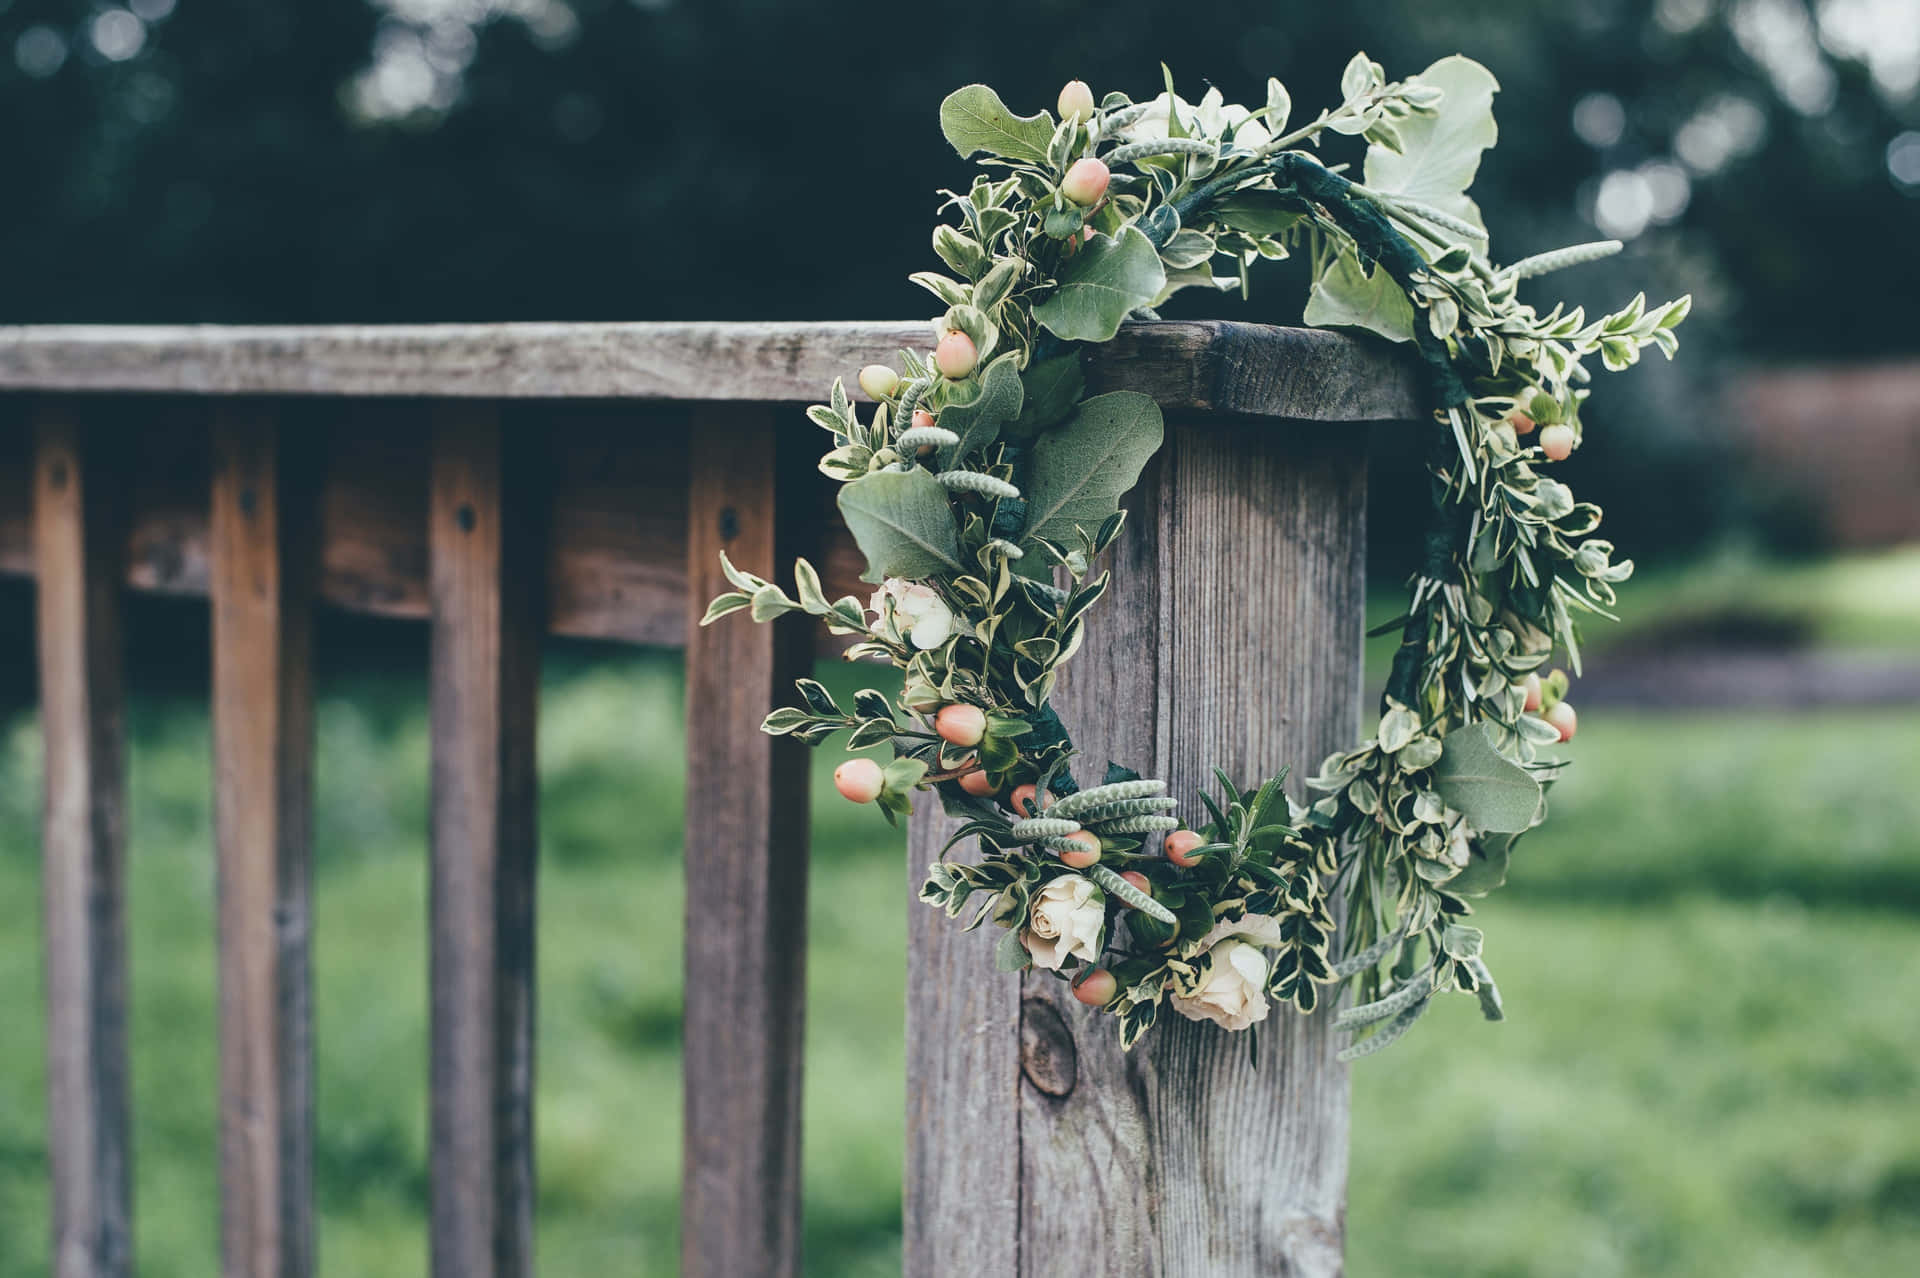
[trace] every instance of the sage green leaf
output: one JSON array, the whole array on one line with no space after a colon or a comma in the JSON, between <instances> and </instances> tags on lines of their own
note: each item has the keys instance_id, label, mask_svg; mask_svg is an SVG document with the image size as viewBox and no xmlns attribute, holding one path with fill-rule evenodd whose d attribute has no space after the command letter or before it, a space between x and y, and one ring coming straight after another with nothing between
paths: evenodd
<instances>
[{"instance_id":1,"label":"sage green leaf","mask_svg":"<svg viewBox=\"0 0 1920 1278\"><path fill-rule=\"evenodd\" d=\"M1490 833L1517 833L1530 828L1541 803L1541 786L1525 769L1505 758L1489 740L1484 722L1455 729L1444 738L1441 757L1433 769L1434 787L1451 807L1462 813L1477 830Z\"/></svg>"},{"instance_id":2,"label":"sage green leaf","mask_svg":"<svg viewBox=\"0 0 1920 1278\"><path fill-rule=\"evenodd\" d=\"M1357 327L1369 330L1395 342L1413 340L1414 313L1411 301L1385 270L1376 268L1370 273L1349 250L1338 255L1314 283L1303 317L1306 324L1318 327Z\"/></svg>"},{"instance_id":3,"label":"sage green leaf","mask_svg":"<svg viewBox=\"0 0 1920 1278\"><path fill-rule=\"evenodd\" d=\"M1022 407L1017 421L1002 428L1003 436L1022 440L1029 439L1038 431L1054 425L1069 416L1085 391L1085 382L1080 356L1076 351L1031 363L1022 376L1024 395Z\"/></svg>"},{"instance_id":4,"label":"sage green leaf","mask_svg":"<svg viewBox=\"0 0 1920 1278\"><path fill-rule=\"evenodd\" d=\"M1006 972L1021 971L1031 966L1031 956L1022 942L1019 930L1014 929L1006 932L997 943L995 950L995 967L997 971Z\"/></svg>"},{"instance_id":5,"label":"sage green leaf","mask_svg":"<svg viewBox=\"0 0 1920 1278\"><path fill-rule=\"evenodd\" d=\"M1032 310L1033 319L1064 340L1102 342L1112 339L1131 310L1151 304L1166 284L1165 271L1152 242L1136 226L1124 226L1117 237L1095 236L1062 268L1055 292Z\"/></svg>"},{"instance_id":6,"label":"sage green leaf","mask_svg":"<svg viewBox=\"0 0 1920 1278\"><path fill-rule=\"evenodd\" d=\"M1519 835L1510 833L1486 835L1473 842L1467 866L1445 883L1446 890L1458 895L1481 896L1505 885L1509 868L1512 848Z\"/></svg>"},{"instance_id":7,"label":"sage green leaf","mask_svg":"<svg viewBox=\"0 0 1920 1278\"><path fill-rule=\"evenodd\" d=\"M1133 486L1146 462L1161 447L1164 431L1161 410L1151 397L1137 392L1119 391L1096 396L1082 402L1073 417L1059 427L1042 435L1034 445L1027 480L1028 521L1022 545L1041 537L1067 544L1077 543L1076 525L1091 532L1117 511L1120 497Z\"/></svg>"},{"instance_id":8,"label":"sage green leaf","mask_svg":"<svg viewBox=\"0 0 1920 1278\"><path fill-rule=\"evenodd\" d=\"M1298 200L1275 191L1254 189L1237 192L1213 207L1210 214L1213 219L1242 232L1258 237L1277 235L1298 223L1303 215Z\"/></svg>"},{"instance_id":9,"label":"sage green leaf","mask_svg":"<svg viewBox=\"0 0 1920 1278\"><path fill-rule=\"evenodd\" d=\"M958 436L958 442L940 450L938 464L941 469L954 469L966 458L985 448L997 439L1004 424L1018 417L1024 401L1023 381L1017 367L1017 354L1010 352L994 360L980 376L981 388L976 398L965 404L949 406L941 412L937 424Z\"/></svg>"},{"instance_id":10,"label":"sage green leaf","mask_svg":"<svg viewBox=\"0 0 1920 1278\"><path fill-rule=\"evenodd\" d=\"M946 490L930 473L917 467L906 471L890 470L873 472L844 486L838 494L838 508L868 562L863 581L876 583L893 576L922 579L944 572L964 573L957 536Z\"/></svg>"},{"instance_id":11,"label":"sage green leaf","mask_svg":"<svg viewBox=\"0 0 1920 1278\"><path fill-rule=\"evenodd\" d=\"M1010 159L1045 165L1048 148L1054 132L1053 120L1044 112L1028 117L1017 117L988 86L977 84L957 89L942 102L939 115L943 134L964 160L979 152Z\"/></svg>"},{"instance_id":12,"label":"sage green leaf","mask_svg":"<svg viewBox=\"0 0 1920 1278\"><path fill-rule=\"evenodd\" d=\"M1431 115L1413 115L1394 124L1401 145L1399 153L1377 144L1369 148L1364 165L1364 183L1374 190L1427 204L1479 227L1484 227L1477 205L1465 193L1475 177L1482 152L1493 145L1498 135L1491 104L1499 83L1484 66L1456 54L1436 62L1416 77L1420 82L1440 88L1444 95Z\"/></svg>"}]
</instances>

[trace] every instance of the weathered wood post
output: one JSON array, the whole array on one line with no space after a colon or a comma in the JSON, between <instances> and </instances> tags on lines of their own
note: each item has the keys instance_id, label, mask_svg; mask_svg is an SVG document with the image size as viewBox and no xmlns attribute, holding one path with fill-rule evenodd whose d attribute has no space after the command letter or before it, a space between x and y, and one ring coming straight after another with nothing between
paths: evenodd
<instances>
[{"instance_id":1,"label":"weathered wood post","mask_svg":"<svg viewBox=\"0 0 1920 1278\"><path fill-rule=\"evenodd\" d=\"M1075 1003L1064 984L1043 973L1014 980L992 969L993 927L969 934L915 901L910 944L906 1273L916 1275L1081 1273L1226 1278L1248 1275L1336 1275L1342 1270L1348 1091L1330 1020L1277 1009L1260 1028L1257 1066L1245 1038L1166 1014L1130 1056L1120 1051L1112 1022ZM1216 763L1244 785L1291 765L1293 793L1327 753L1351 740L1360 721L1366 427L1340 419L1380 416L1353 387L1303 387L1286 411L1319 420L1219 420L1169 410L1167 445L1129 499L1129 527L1113 553L1114 585L1055 699L1082 753L1080 775L1097 778L1109 757L1168 779L1187 819L1205 819L1195 797ZM910 876L914 887L951 828L928 805L912 829ZM1276 370L1246 367L1235 375L1272 377Z\"/></svg>"}]
</instances>

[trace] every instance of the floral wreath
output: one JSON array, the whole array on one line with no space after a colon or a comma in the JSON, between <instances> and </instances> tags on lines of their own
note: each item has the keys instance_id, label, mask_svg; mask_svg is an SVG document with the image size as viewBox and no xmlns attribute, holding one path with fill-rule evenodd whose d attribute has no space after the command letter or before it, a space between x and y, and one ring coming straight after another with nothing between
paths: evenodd
<instances>
[{"instance_id":1,"label":"floral wreath","mask_svg":"<svg viewBox=\"0 0 1920 1278\"><path fill-rule=\"evenodd\" d=\"M1398 1039L1445 990L1473 992L1489 1020L1503 1014L1468 901L1502 884L1516 840L1546 818L1545 791L1564 764L1541 750L1571 739L1577 723L1563 671L1542 672L1558 647L1579 672L1577 616L1606 612L1633 566L1594 534L1601 512L1547 472L1580 445L1589 356L1623 370L1650 344L1671 358L1688 297L1650 310L1643 298L1590 323L1579 308L1542 313L1517 298L1521 280L1618 251L1617 241L1582 245L1495 267L1469 185L1495 133L1492 74L1458 55L1395 83L1362 53L1344 69L1341 104L1289 132L1290 95L1273 79L1260 109L1164 94L1145 104L1069 82L1051 115L1016 116L987 86L966 86L942 102L941 127L956 151L987 166L965 193L948 192L932 247L952 273L912 276L945 304L930 350L859 370L858 387L878 405L864 423L840 380L808 416L833 437L819 468L843 484L837 502L879 588L868 602L827 599L810 563L795 564L796 596L721 559L732 589L712 602L702 624L743 608L758 622L800 609L856 641L846 656L886 660L905 673L896 696L863 689L844 710L818 681L798 681L804 705L773 711L763 728L816 744L844 729L849 750L891 745L890 763L857 756L835 771L841 794L897 817L916 789L934 789L960 827L927 874L920 899L956 917L979 894L970 923L1003 927L996 966L1056 972L1081 1001L1113 1015L1129 1048L1162 1008L1241 1031L1266 1018L1269 998L1311 1013L1347 982L1356 990L1335 1024L1358 1035L1342 1057L1366 1055ZM1208 820L1185 825L1165 784L1115 763L1085 789L1070 769L1074 746L1048 699L1110 577L1095 567L1123 526L1119 502L1163 440L1161 413L1149 396L1123 391L1085 397L1080 355L1185 287L1245 291L1251 265L1305 250L1314 273L1306 324L1365 328L1417 351L1431 405L1429 522L1374 736L1322 762L1306 806L1282 792L1282 776L1200 797ZM1330 133L1365 140L1360 182L1311 153ZM945 855L970 836L982 855L968 864Z\"/></svg>"}]
</instances>

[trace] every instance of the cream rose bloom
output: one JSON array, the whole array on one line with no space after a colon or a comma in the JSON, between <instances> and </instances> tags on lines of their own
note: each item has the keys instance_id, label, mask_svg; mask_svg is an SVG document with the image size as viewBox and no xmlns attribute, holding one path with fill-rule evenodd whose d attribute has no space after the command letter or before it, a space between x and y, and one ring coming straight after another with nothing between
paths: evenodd
<instances>
[{"instance_id":1,"label":"cream rose bloom","mask_svg":"<svg viewBox=\"0 0 1920 1278\"><path fill-rule=\"evenodd\" d=\"M1171 992L1170 1002L1176 1011L1193 1020L1210 1020L1231 1031L1239 1031L1265 1019L1270 1011L1263 992L1270 967L1261 949L1235 938L1214 945L1198 962L1195 976L1183 980Z\"/></svg>"},{"instance_id":2,"label":"cream rose bloom","mask_svg":"<svg viewBox=\"0 0 1920 1278\"><path fill-rule=\"evenodd\" d=\"M1058 971L1068 957L1078 957L1088 962L1098 962L1106 902L1092 881L1080 875L1063 875L1048 882L1031 904L1028 926L1020 937L1038 967Z\"/></svg>"},{"instance_id":3,"label":"cream rose bloom","mask_svg":"<svg viewBox=\"0 0 1920 1278\"><path fill-rule=\"evenodd\" d=\"M897 642L904 638L919 650L930 650L940 647L952 634L955 619L951 610L942 598L930 587L900 578L890 578L870 597L869 610L877 617L870 628L879 637Z\"/></svg>"},{"instance_id":4,"label":"cream rose bloom","mask_svg":"<svg viewBox=\"0 0 1920 1278\"><path fill-rule=\"evenodd\" d=\"M1180 118L1189 131L1196 124L1210 136L1226 130L1237 145L1257 149L1273 139L1260 121L1251 119L1251 111L1237 104L1226 104L1219 89L1211 87L1197 106L1163 92L1149 106L1145 113L1119 131L1120 138L1127 142L1158 140L1170 137L1169 116L1177 102Z\"/></svg>"}]
</instances>

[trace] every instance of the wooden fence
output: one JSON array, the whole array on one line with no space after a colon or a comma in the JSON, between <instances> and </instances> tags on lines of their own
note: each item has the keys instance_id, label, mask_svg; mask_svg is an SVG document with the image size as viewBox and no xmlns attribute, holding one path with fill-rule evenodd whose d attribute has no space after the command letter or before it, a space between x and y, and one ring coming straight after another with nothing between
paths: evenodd
<instances>
[{"instance_id":1,"label":"wooden fence","mask_svg":"<svg viewBox=\"0 0 1920 1278\"><path fill-rule=\"evenodd\" d=\"M313 746L311 615L323 606L425 621L431 630L431 1251L441 1278L526 1275L533 1254L537 653L546 632L687 649L687 897L702 904L684 945L703 992L686 1006L682 1272L719 1278L797 1273L806 824L805 750L756 729L823 648L806 625L692 624L721 585L716 553L773 576L801 553L824 565L832 594L858 590L859 562L812 464L824 437L798 412L836 376L925 340L923 325L551 325L386 328L0 328L0 572L36 578L46 785L43 838L55 1275L114 1278L133 1272L124 917L123 589L209 598L219 907L221 1239L225 1275L302 1276L314 1270L310 879ZM1324 1020L1269 1022L1255 1070L1242 1040L1175 1019L1128 1057L1056 981L995 974L986 939L911 903L906 1268L911 1275L1337 1273L1343 1225L1346 1085ZM1317 760L1350 737L1359 715L1365 422L1414 416L1413 378L1379 350L1324 333L1211 323L1138 326L1099 352L1090 381L1149 392L1166 408L1170 442L1135 493L1112 592L1057 698L1084 751L1157 771L1190 797L1214 761L1245 778ZM925 813L911 831L910 885L943 839L942 820Z\"/></svg>"}]
</instances>

